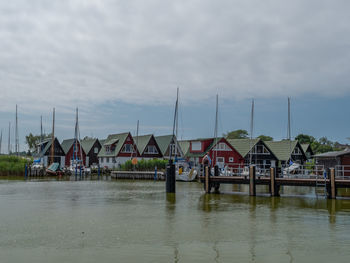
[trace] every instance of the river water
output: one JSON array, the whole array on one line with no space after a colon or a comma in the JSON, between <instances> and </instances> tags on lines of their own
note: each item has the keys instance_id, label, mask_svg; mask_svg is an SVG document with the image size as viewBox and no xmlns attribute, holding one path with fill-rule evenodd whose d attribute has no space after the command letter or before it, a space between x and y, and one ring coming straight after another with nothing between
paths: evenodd
<instances>
[{"instance_id":1,"label":"river water","mask_svg":"<svg viewBox=\"0 0 350 263\"><path fill-rule=\"evenodd\" d=\"M284 188L280 198L271 198L263 194L267 189L257 187L258 197L248 197L248 187L227 185L221 188L222 194L204 194L202 185L197 183L177 183L177 195L166 195L164 182L140 181L51 181L35 182L13 181L0 181L0 262L99 262L284 262L350 262L350 199L327 200L314 195L314 188Z\"/></svg>"}]
</instances>

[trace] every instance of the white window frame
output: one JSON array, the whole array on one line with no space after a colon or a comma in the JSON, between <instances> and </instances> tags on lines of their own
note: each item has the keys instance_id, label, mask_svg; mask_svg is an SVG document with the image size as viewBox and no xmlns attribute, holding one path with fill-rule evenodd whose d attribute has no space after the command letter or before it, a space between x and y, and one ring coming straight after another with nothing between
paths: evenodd
<instances>
[{"instance_id":1,"label":"white window frame","mask_svg":"<svg viewBox=\"0 0 350 263\"><path fill-rule=\"evenodd\" d=\"M202 149L202 142L198 141L193 141L195 142L191 142L191 151L201 151Z\"/></svg>"},{"instance_id":2,"label":"white window frame","mask_svg":"<svg viewBox=\"0 0 350 263\"><path fill-rule=\"evenodd\" d=\"M96 154L100 151L98 151L98 147L94 147L94 154Z\"/></svg>"},{"instance_id":3,"label":"white window frame","mask_svg":"<svg viewBox=\"0 0 350 263\"><path fill-rule=\"evenodd\" d=\"M123 148L121 152L124 153L133 153L134 152L134 148L132 144L124 144ZM127 146L131 148L128 150L127 151Z\"/></svg>"},{"instance_id":4,"label":"white window frame","mask_svg":"<svg viewBox=\"0 0 350 263\"><path fill-rule=\"evenodd\" d=\"M157 149L155 145L149 145L145 148L147 149L143 152L146 154L158 154L158 153Z\"/></svg>"},{"instance_id":5,"label":"white window frame","mask_svg":"<svg viewBox=\"0 0 350 263\"><path fill-rule=\"evenodd\" d=\"M234 162L234 157L229 157L229 162L232 163Z\"/></svg>"}]
</instances>

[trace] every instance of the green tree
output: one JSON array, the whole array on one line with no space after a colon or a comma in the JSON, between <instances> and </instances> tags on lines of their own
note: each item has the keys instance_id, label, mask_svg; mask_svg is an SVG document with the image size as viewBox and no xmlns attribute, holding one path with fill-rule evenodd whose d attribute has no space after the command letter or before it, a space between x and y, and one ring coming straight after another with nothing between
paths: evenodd
<instances>
[{"instance_id":1,"label":"green tree","mask_svg":"<svg viewBox=\"0 0 350 263\"><path fill-rule=\"evenodd\" d=\"M26 144L27 144L30 151L33 152L36 150L36 146L40 143L41 139L41 136L39 135L33 135L31 132L30 134L26 136ZM43 134L43 139L51 138L51 134Z\"/></svg>"},{"instance_id":2,"label":"green tree","mask_svg":"<svg viewBox=\"0 0 350 263\"><path fill-rule=\"evenodd\" d=\"M257 137L259 138L263 141L273 141L273 137L265 135L261 135Z\"/></svg>"},{"instance_id":3,"label":"green tree","mask_svg":"<svg viewBox=\"0 0 350 263\"><path fill-rule=\"evenodd\" d=\"M247 131L242 129L237 129L239 130L236 130L229 132L225 134L223 134L224 137L228 139L241 139L248 138L248 133Z\"/></svg>"},{"instance_id":4,"label":"green tree","mask_svg":"<svg viewBox=\"0 0 350 263\"><path fill-rule=\"evenodd\" d=\"M294 138L300 142L298 143L304 144L306 143L311 144L317 140L312 136L304 134L300 134L298 135Z\"/></svg>"}]
</instances>

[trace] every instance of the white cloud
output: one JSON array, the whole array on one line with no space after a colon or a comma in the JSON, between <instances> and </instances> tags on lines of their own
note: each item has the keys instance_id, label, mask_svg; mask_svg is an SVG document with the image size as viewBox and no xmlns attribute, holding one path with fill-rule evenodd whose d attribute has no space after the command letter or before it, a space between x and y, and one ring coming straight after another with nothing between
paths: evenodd
<instances>
[{"instance_id":1,"label":"white cloud","mask_svg":"<svg viewBox=\"0 0 350 263\"><path fill-rule=\"evenodd\" d=\"M210 98L218 91L226 99L239 99L251 97L300 96L307 94L318 94L324 96L342 96L349 93L350 51L350 20L348 14L350 3L346 1L235 1L231 0L213 1L208 0L182 1L153 0L103 1L93 0L37 1L14 0L0 2L0 84L1 98L0 111L13 110L13 104L17 103L29 111L38 111L56 106L70 111L77 106L88 108L101 104L119 101L140 104L166 104L174 101L177 86L181 86L181 96L184 103L193 103Z\"/></svg>"}]
</instances>

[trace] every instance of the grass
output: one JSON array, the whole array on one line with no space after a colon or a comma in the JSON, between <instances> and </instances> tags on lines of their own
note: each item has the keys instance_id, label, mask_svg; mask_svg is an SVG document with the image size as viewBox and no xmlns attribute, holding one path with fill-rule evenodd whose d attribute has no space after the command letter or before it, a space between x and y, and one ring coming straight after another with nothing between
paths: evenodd
<instances>
[{"instance_id":1,"label":"grass","mask_svg":"<svg viewBox=\"0 0 350 263\"><path fill-rule=\"evenodd\" d=\"M156 166L157 168L157 170L162 170L166 169L166 165L168 164L168 160L155 159L149 160L145 160L143 159L139 161L138 162L135 166L135 170L138 171L154 171L155 169ZM119 170L126 171L131 171L133 170L133 166L130 159L123 164L121 166Z\"/></svg>"},{"instance_id":2,"label":"grass","mask_svg":"<svg viewBox=\"0 0 350 263\"><path fill-rule=\"evenodd\" d=\"M21 157L5 155L1 155L0 158L0 176L5 176L16 175L23 176L25 171L25 165L28 164L32 163L31 159L29 160L25 158Z\"/></svg>"}]
</instances>

